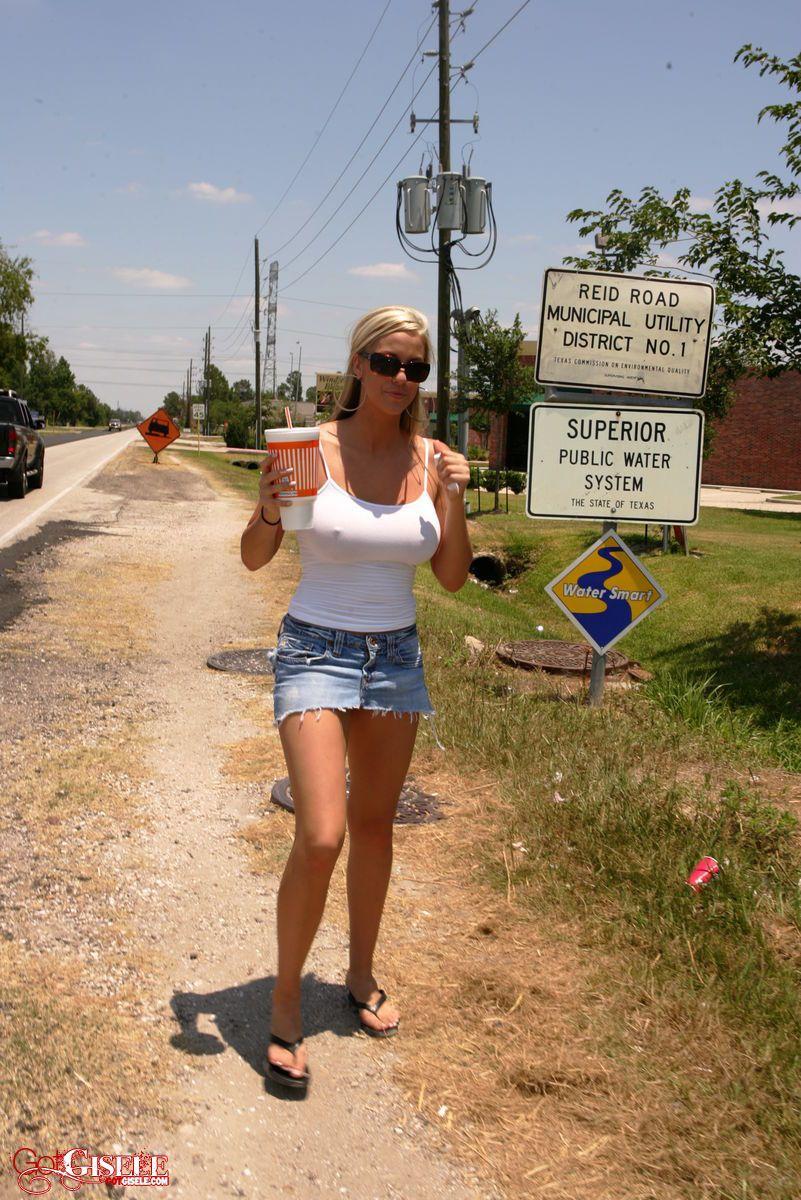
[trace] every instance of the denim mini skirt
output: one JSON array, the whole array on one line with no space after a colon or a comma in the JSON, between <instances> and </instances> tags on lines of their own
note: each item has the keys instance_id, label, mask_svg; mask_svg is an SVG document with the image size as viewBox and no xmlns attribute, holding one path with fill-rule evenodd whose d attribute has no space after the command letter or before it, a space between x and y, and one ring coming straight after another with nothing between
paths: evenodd
<instances>
[{"instance_id":1,"label":"denim mini skirt","mask_svg":"<svg viewBox=\"0 0 801 1200\"><path fill-rule=\"evenodd\" d=\"M435 714L425 682L421 648L416 624L395 630L372 633L359 633L307 623L286 613L281 622L273 661L274 677L274 727L291 713L301 713L301 725L306 711L316 710L318 721L323 708L341 711L358 708L371 710L375 714L391 712L398 717L419 715L433 720ZM432 728L437 745L444 750L433 724Z\"/></svg>"}]
</instances>

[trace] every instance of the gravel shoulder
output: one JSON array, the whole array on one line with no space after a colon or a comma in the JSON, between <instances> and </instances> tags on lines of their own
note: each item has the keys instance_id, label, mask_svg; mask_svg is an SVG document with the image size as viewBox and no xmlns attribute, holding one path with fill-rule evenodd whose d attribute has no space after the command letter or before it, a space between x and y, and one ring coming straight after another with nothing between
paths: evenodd
<instances>
[{"instance_id":1,"label":"gravel shoulder","mask_svg":"<svg viewBox=\"0 0 801 1200\"><path fill-rule=\"evenodd\" d=\"M174 1196L189 1197L289 1195L493 1199L492 1183L448 1154L438 1133L392 1079L400 1049L356 1035L342 998L347 939L341 923L324 919L306 968L303 1004L314 1085L303 1103L267 1092L261 1073L275 964L274 906L279 874L256 870L248 843L248 828L264 820L267 792L284 767L266 682L208 670L205 659L217 649L271 645L297 576L297 557L286 543L271 567L250 575L239 560L239 536L250 511L242 499L219 491L186 457L166 456L155 466L146 448L134 445L70 497L58 522L63 538L18 554L4 591L18 589L5 603L2 649L15 666L13 694L25 701L26 725L4 703L0 734L17 752L10 800L4 802L0 931L19 962L69 965L70 997L93 997L111 1022L124 1022L126 1054L139 1068L98 1113L96 1128L63 1128L36 1095L18 1096L19 1108L2 1127L4 1150L57 1132L76 1141L112 1136L123 1150L148 1149L168 1154ZM230 762L250 740L267 738L273 774L260 780L237 779ZM286 842L286 818L277 818L275 838Z\"/></svg>"}]
</instances>

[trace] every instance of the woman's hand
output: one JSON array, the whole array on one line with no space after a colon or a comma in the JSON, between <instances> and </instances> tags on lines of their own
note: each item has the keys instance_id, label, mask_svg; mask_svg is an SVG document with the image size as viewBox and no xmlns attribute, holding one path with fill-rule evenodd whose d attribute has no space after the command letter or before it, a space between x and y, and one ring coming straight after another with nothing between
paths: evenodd
<instances>
[{"instance_id":1,"label":"woman's hand","mask_svg":"<svg viewBox=\"0 0 801 1200\"><path fill-rule=\"evenodd\" d=\"M260 469L259 490L259 502L268 521L275 522L280 516L280 509L292 502L278 500L277 495L281 489L284 480L292 481L292 472L290 468L279 468L274 465L279 455L273 453L267 455L262 462Z\"/></svg>"},{"instance_id":2,"label":"woman's hand","mask_svg":"<svg viewBox=\"0 0 801 1200\"><path fill-rule=\"evenodd\" d=\"M443 487L444 494L448 501L462 503L463 497L470 480L470 468L466 458L457 451L452 450L449 446L441 441L434 439L433 443L435 453L439 456L435 459L438 475Z\"/></svg>"}]
</instances>

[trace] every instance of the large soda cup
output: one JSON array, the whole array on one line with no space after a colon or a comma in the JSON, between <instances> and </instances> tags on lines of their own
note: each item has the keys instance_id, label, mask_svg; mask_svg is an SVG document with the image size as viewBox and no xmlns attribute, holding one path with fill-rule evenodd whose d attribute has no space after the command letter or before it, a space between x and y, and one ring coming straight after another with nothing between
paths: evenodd
<instances>
[{"instance_id":1,"label":"large soda cup","mask_svg":"<svg viewBox=\"0 0 801 1200\"><path fill-rule=\"evenodd\" d=\"M290 501L290 506L281 508L281 524L286 531L311 527L313 516L313 506L317 493L319 438L319 427L284 428L267 429L264 433L266 448L269 453L277 455L277 466L282 469L291 469L294 476L294 485L284 483L276 497L282 501Z\"/></svg>"}]
</instances>

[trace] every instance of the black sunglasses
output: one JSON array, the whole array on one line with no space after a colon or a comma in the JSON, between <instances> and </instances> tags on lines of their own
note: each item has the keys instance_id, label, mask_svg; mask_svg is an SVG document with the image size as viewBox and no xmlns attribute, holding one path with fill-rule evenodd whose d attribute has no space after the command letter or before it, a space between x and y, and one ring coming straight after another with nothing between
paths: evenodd
<instances>
[{"instance_id":1,"label":"black sunglasses","mask_svg":"<svg viewBox=\"0 0 801 1200\"><path fill-rule=\"evenodd\" d=\"M424 360L411 359L403 363L398 356L392 353L375 353L360 352L360 356L369 360L370 369L377 374L388 377L395 377L403 367L406 378L409 382L419 383L427 379L432 365Z\"/></svg>"}]
</instances>

